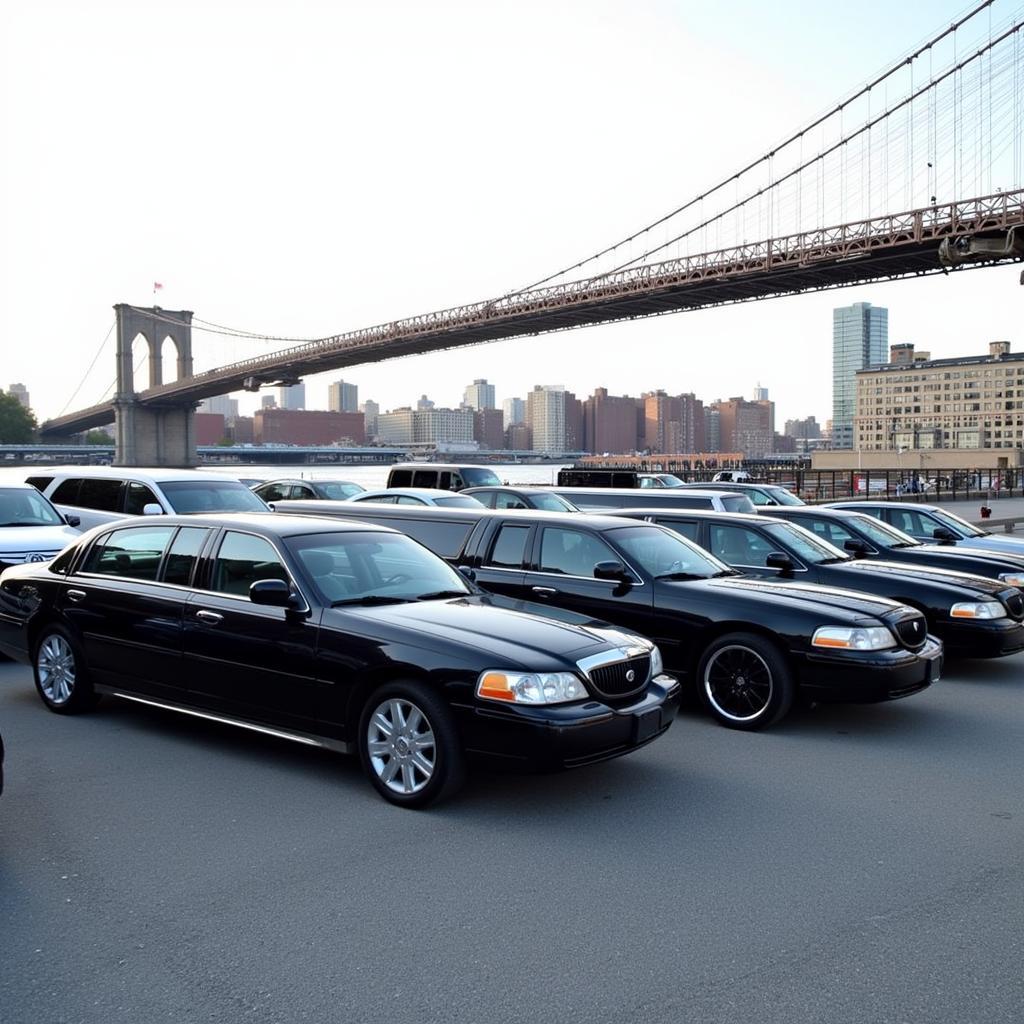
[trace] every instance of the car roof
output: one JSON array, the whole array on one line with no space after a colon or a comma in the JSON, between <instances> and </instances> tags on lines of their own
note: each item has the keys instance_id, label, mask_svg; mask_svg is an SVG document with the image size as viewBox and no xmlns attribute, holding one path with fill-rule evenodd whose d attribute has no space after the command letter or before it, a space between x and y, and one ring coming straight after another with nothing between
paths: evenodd
<instances>
[{"instance_id":1,"label":"car roof","mask_svg":"<svg viewBox=\"0 0 1024 1024\"><path fill-rule=\"evenodd\" d=\"M319 516L303 516L299 513L286 515L278 515L263 513L239 513L227 512L211 514L165 515L158 517L131 517L101 524L89 531L89 535L94 535L114 529L166 526L215 527L235 528L276 537L298 536L314 533L361 532L397 532L388 527L357 521L349 521Z\"/></svg>"},{"instance_id":2,"label":"car roof","mask_svg":"<svg viewBox=\"0 0 1024 1024\"><path fill-rule=\"evenodd\" d=\"M38 494L40 493L38 489L27 483L11 481L0 481L0 490L18 490L33 491Z\"/></svg>"},{"instance_id":3,"label":"car roof","mask_svg":"<svg viewBox=\"0 0 1024 1024\"><path fill-rule=\"evenodd\" d=\"M462 493L461 491L454 491L447 489L423 488L405 488L398 487L394 488L386 488L363 492L356 496L361 499L371 496L392 495L402 495L419 497L436 498L445 497L449 498Z\"/></svg>"},{"instance_id":4,"label":"car roof","mask_svg":"<svg viewBox=\"0 0 1024 1024\"><path fill-rule=\"evenodd\" d=\"M636 488L565 487L556 486L550 489L557 493L569 492L575 494L628 494L643 491L645 499L655 494L678 497L672 493L681 489L677 487L660 489ZM687 488L687 495L701 497L734 497L733 493L727 490L710 487L702 490Z\"/></svg>"},{"instance_id":5,"label":"car roof","mask_svg":"<svg viewBox=\"0 0 1024 1024\"><path fill-rule=\"evenodd\" d=\"M731 523L742 522L759 523L763 525L768 517L754 513L727 512L716 510L700 508L680 508L642 507L639 506L621 510L611 510L603 514L618 518L628 518L640 514L664 516L696 517L713 519Z\"/></svg>"},{"instance_id":6,"label":"car roof","mask_svg":"<svg viewBox=\"0 0 1024 1024\"><path fill-rule=\"evenodd\" d=\"M427 462L423 463L413 462L405 462L403 463L396 463L389 467L390 470L399 469L432 470L445 470L469 468L491 469L493 472L493 467L487 464L469 463L441 463Z\"/></svg>"},{"instance_id":7,"label":"car roof","mask_svg":"<svg viewBox=\"0 0 1024 1024\"><path fill-rule=\"evenodd\" d=\"M498 485L483 485L464 488L457 492L448 492L448 493L471 494L476 492L502 490L525 494L536 494L540 493L553 494L557 493L556 489L552 487L540 485L525 485L525 486L505 484Z\"/></svg>"},{"instance_id":8,"label":"car roof","mask_svg":"<svg viewBox=\"0 0 1024 1024\"><path fill-rule=\"evenodd\" d=\"M861 501L854 498L848 501L829 503L831 505L841 505L845 510L856 511L849 506L854 505L865 507L892 508L905 508L928 511L940 511L938 506L913 502L889 501Z\"/></svg>"},{"instance_id":9,"label":"car roof","mask_svg":"<svg viewBox=\"0 0 1024 1024\"><path fill-rule=\"evenodd\" d=\"M794 506L774 506L768 507L760 514L774 517L778 515L785 517L791 515L796 516L812 514L819 514L845 520L852 516L870 519L877 522L876 518L868 516L864 513L852 508L808 505Z\"/></svg>"},{"instance_id":10,"label":"car roof","mask_svg":"<svg viewBox=\"0 0 1024 1024\"><path fill-rule=\"evenodd\" d=\"M270 484L290 484L295 485L320 483L324 484L333 483L355 484L355 481L340 478L330 477L319 477L301 478L289 477L287 478L277 478L261 480L259 485Z\"/></svg>"},{"instance_id":11,"label":"car roof","mask_svg":"<svg viewBox=\"0 0 1024 1024\"><path fill-rule=\"evenodd\" d=\"M66 477L126 479L130 478L157 483L196 479L240 483L238 477L220 473L214 473L203 470L184 468L153 468L118 466L73 466L47 467L44 474L55 479L61 476ZM45 475L41 472L33 475Z\"/></svg>"}]
</instances>

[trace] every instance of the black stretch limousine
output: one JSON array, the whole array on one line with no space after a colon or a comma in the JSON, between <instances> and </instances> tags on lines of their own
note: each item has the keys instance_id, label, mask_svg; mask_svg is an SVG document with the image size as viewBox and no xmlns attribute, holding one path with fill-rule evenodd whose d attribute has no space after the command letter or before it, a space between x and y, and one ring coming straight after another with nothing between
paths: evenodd
<instances>
[{"instance_id":1,"label":"black stretch limousine","mask_svg":"<svg viewBox=\"0 0 1024 1024\"><path fill-rule=\"evenodd\" d=\"M718 722L738 729L759 729L783 718L797 693L821 701L875 702L907 696L925 688L940 677L942 642L929 636L922 612L883 598L827 588L737 578L733 570L692 543L657 525L606 516L520 511L437 509L303 501L273 503L275 511L358 519L399 529L457 565L473 569L477 583L494 593L608 620L656 641L671 672L696 681L699 695Z\"/></svg>"},{"instance_id":2,"label":"black stretch limousine","mask_svg":"<svg viewBox=\"0 0 1024 1024\"><path fill-rule=\"evenodd\" d=\"M51 562L12 567L0 575L0 651L33 664L40 698L53 712L82 712L102 693L346 752L357 751L370 780L385 799L407 807L422 806L458 788L467 754L509 767L552 769L588 764L626 753L666 732L679 706L679 685L663 672L658 649L641 637L580 615L546 617L486 594L427 549L391 529L322 519L242 514L125 520L93 529Z\"/></svg>"}]
</instances>

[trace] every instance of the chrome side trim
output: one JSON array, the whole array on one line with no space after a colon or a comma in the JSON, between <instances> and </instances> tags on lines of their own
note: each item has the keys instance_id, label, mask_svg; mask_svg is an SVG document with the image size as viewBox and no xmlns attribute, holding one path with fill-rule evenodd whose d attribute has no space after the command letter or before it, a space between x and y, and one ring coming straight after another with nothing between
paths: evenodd
<instances>
[{"instance_id":1,"label":"chrome side trim","mask_svg":"<svg viewBox=\"0 0 1024 1024\"><path fill-rule=\"evenodd\" d=\"M235 726L271 736L325 749L347 754L352 752L352 744L343 741L314 736L309 734L279 729L258 724L239 719L184 707L176 704L125 693L105 685L95 684L94 688L98 693L219 723Z\"/></svg>"}]
</instances>

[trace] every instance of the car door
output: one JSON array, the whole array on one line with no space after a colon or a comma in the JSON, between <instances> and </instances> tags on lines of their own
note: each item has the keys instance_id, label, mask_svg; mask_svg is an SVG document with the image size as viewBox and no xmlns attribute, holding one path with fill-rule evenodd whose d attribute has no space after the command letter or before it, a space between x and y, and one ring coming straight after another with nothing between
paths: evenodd
<instances>
[{"instance_id":1,"label":"car door","mask_svg":"<svg viewBox=\"0 0 1024 1024\"><path fill-rule=\"evenodd\" d=\"M289 498L292 500L301 500L318 499L320 496L311 485L304 484L291 485L289 492Z\"/></svg>"},{"instance_id":2,"label":"car door","mask_svg":"<svg viewBox=\"0 0 1024 1024\"><path fill-rule=\"evenodd\" d=\"M597 533L589 530L560 526L539 526L531 558L532 562L525 575L526 596L532 600L571 610L589 617L614 623L647 635L651 624L652 599L651 588L638 574L627 566L631 581L628 586L617 580L598 579L593 576L595 564L609 561L624 562L624 558Z\"/></svg>"},{"instance_id":3,"label":"car door","mask_svg":"<svg viewBox=\"0 0 1024 1024\"><path fill-rule=\"evenodd\" d=\"M203 568L201 585L193 590L185 610L183 642L185 672L192 700L235 716L268 722L303 731L313 729L316 695L314 658L319 624L305 596L295 582L283 556L267 538L242 530L225 530ZM301 598L305 612L253 604L249 598L249 586L258 579L284 579Z\"/></svg>"},{"instance_id":4,"label":"car door","mask_svg":"<svg viewBox=\"0 0 1024 1024\"><path fill-rule=\"evenodd\" d=\"M525 600L534 600L535 596L530 594L527 589L525 568L534 529L533 524L502 521L491 533L478 567L474 569L476 581L479 585L490 592Z\"/></svg>"},{"instance_id":5,"label":"car door","mask_svg":"<svg viewBox=\"0 0 1024 1024\"><path fill-rule=\"evenodd\" d=\"M61 611L81 639L86 661L99 682L140 693L168 698L182 695L182 617L189 593L187 572L183 575L181 558L194 561L210 530L149 524L115 529L96 540L78 569L68 579L61 597Z\"/></svg>"},{"instance_id":6,"label":"car door","mask_svg":"<svg viewBox=\"0 0 1024 1024\"><path fill-rule=\"evenodd\" d=\"M913 508L885 508L885 519L892 525L918 540L928 543L935 543L934 531L942 525L929 515Z\"/></svg>"}]
</instances>

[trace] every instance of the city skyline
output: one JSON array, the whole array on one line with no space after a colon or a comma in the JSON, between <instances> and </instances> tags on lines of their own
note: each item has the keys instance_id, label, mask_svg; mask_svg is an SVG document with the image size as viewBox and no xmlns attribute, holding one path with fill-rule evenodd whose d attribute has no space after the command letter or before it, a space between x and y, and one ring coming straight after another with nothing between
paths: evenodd
<instances>
[{"instance_id":1,"label":"city skyline","mask_svg":"<svg viewBox=\"0 0 1024 1024\"><path fill-rule=\"evenodd\" d=\"M19 301L0 304L0 329L9 378L25 382L40 420L100 400L113 374L113 348L102 349L116 301L190 309L208 321L287 337L312 338L504 293L605 245L734 171L961 11L958 2L890 4L868 0L854 12L793 0L784 16L753 0L721 6L593 3L582 20L568 5L539 8L393 5L348 10L298 0L289 13L285 38L274 5L255 2L248 8L246 47L236 47L237 12L215 0L201 9L181 8L172 25L142 4L128 21L113 3L63 11L61 33L53 34L44 7L7 5L0 14L0 123L13 155L0 169L0 278ZM671 393L748 394L734 367L771 388L780 417L829 417L829 321L832 307L865 300L891 309L891 337L951 358L993 337L1017 341L1019 269L1003 267L679 314L346 369L361 393L390 408L413 387L454 408L465 381L481 376L504 383L506 395L524 395L540 376L582 394L600 378L615 392L641 393L653 376ZM150 124L155 116L160 135L186 139L195 159L109 162L106 150L125 124ZM617 82L647 80L652 93L673 104L710 78L729 78L729 93L689 110L685 138L664 131L664 103L637 106ZM478 149L472 163L453 158L423 163L353 159L353 154L423 146L456 128ZM287 347L285 343L195 331L196 370ZM535 152L510 149L499 133L479 128L568 102L576 109L572 128L540 118ZM225 137L223 110L209 103L227 74L243 88ZM306 379L308 406L324 407L333 372ZM630 120L634 142L625 147L602 129L614 117ZM888 31L860 35L857 47L834 43L874 16ZM399 74L382 75L375 53L384 38ZM174 67L188 58L191 75L152 75L153 66ZM509 39L501 54L484 59L496 32ZM304 152L301 188L293 188L295 151ZM242 412L259 407L260 396L240 395ZM75 141L75 164L60 157L67 139ZM519 71L523 52L535 70L526 80ZM290 33L305 41L291 54ZM575 102L597 94L602 104ZM695 158L690 139L704 141Z\"/></svg>"}]
</instances>

